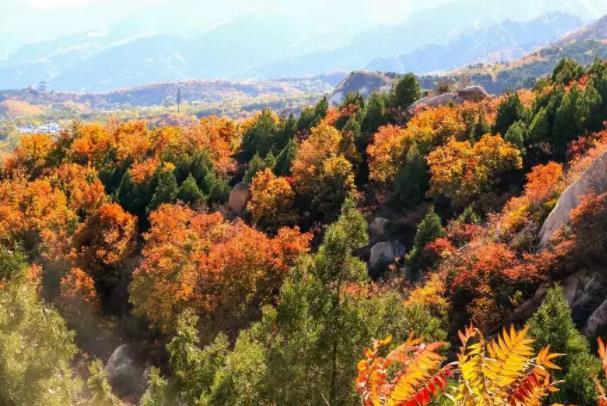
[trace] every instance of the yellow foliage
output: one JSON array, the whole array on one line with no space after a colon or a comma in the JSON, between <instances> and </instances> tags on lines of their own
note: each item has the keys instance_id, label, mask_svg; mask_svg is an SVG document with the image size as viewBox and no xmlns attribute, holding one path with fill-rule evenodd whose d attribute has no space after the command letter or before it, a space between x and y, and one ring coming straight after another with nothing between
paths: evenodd
<instances>
[{"instance_id":1,"label":"yellow foliage","mask_svg":"<svg viewBox=\"0 0 607 406\"><path fill-rule=\"evenodd\" d=\"M557 389L551 375L551 370L561 369L551 361L562 355L549 352L549 348L543 348L534 358L533 341L527 336L527 327L517 332L513 326L509 329L504 329L501 335L487 343L481 332L477 329L470 327L459 333L462 346L458 358L458 363L460 374L460 382L457 388L455 399L458 404L474 406L493 405L541 405L544 398ZM478 338L476 342L469 344L474 338Z\"/></svg>"},{"instance_id":2,"label":"yellow foliage","mask_svg":"<svg viewBox=\"0 0 607 406\"><path fill-rule=\"evenodd\" d=\"M254 223L266 228L274 229L280 226L289 225L293 225L298 217L293 209L295 197L294 191L288 181L284 178L275 176L271 169L266 169L257 173L252 181L251 188L251 198L247 205L247 209L250 213Z\"/></svg>"},{"instance_id":3,"label":"yellow foliage","mask_svg":"<svg viewBox=\"0 0 607 406\"><path fill-rule=\"evenodd\" d=\"M314 186L322 174L324 162L332 156L338 154L342 136L339 131L323 122L312 129L310 135L300 146L298 150L297 155L292 165L292 172L298 192L302 194L312 194L314 191Z\"/></svg>"},{"instance_id":4,"label":"yellow foliage","mask_svg":"<svg viewBox=\"0 0 607 406\"><path fill-rule=\"evenodd\" d=\"M445 145L436 149L428 155L427 160L431 177L430 195L435 196L442 194L452 199L456 205L465 206L469 201L488 189L493 185L501 174L509 170L522 168L522 160L520 151L513 145L506 141L499 135L495 136L486 134L478 142L473 145L468 141L457 141L453 138Z\"/></svg>"}]
</instances>

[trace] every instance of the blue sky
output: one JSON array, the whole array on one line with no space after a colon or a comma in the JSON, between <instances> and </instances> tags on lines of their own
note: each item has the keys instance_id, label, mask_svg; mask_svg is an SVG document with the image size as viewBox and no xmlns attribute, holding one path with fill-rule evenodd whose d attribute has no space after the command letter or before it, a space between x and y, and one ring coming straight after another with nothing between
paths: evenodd
<instances>
[{"instance_id":1,"label":"blue sky","mask_svg":"<svg viewBox=\"0 0 607 406\"><path fill-rule=\"evenodd\" d=\"M405 20L410 12L417 8L437 6L448 1L471 1L486 5L488 1L492 1L500 7L511 7L503 10L512 17L528 17L548 9L565 9L571 12L583 13L587 19L607 12L607 0L511 0L507 2L500 0L293 0L0 0L0 58L24 44L94 29L102 29L119 21L137 21L138 16L153 13L173 13L181 23L156 27L159 31L179 34L181 30L196 29L202 31L245 12L259 10L278 10L292 14L308 22L311 36L324 27L344 35L382 23L393 23Z\"/></svg>"}]
</instances>

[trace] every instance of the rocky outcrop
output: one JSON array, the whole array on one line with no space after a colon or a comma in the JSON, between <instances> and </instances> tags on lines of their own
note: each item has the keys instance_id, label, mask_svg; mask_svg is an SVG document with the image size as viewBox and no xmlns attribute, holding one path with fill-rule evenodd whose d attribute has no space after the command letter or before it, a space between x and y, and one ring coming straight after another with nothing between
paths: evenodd
<instances>
[{"instance_id":1,"label":"rocky outcrop","mask_svg":"<svg viewBox=\"0 0 607 406\"><path fill-rule=\"evenodd\" d=\"M238 215L242 215L245 211L247 203L250 197L249 187L247 183L241 182L234 186L234 187L230 193L228 201L228 205L231 211Z\"/></svg>"},{"instance_id":2,"label":"rocky outcrop","mask_svg":"<svg viewBox=\"0 0 607 406\"><path fill-rule=\"evenodd\" d=\"M400 76L394 73L390 73L367 71L354 71L347 76L342 82L338 84L328 100L330 105L334 106L342 103L348 93L357 92L361 94L364 98L368 97L371 93L379 91L389 91L394 81Z\"/></svg>"},{"instance_id":3,"label":"rocky outcrop","mask_svg":"<svg viewBox=\"0 0 607 406\"><path fill-rule=\"evenodd\" d=\"M110 383L116 394L122 397L131 397L138 398L144 392L146 385L146 381L145 366L140 363L137 354L137 346L133 344L122 344L113 351L105 367L109 383Z\"/></svg>"},{"instance_id":4,"label":"rocky outcrop","mask_svg":"<svg viewBox=\"0 0 607 406\"><path fill-rule=\"evenodd\" d=\"M590 269L583 269L572 274L560 282L567 300L570 306L573 320L585 335L592 337L602 328L607 326L607 298L604 293L607 289L607 274L601 267ZM549 287L549 283L544 283L538 289L533 297L519 307L513 314L510 321L520 323L524 323L539 307L542 303Z\"/></svg>"},{"instance_id":5,"label":"rocky outcrop","mask_svg":"<svg viewBox=\"0 0 607 406\"><path fill-rule=\"evenodd\" d=\"M370 269L375 269L384 265L394 262L397 258L402 257L405 253L405 247L398 241L385 241L377 243L371 247L370 253L369 266Z\"/></svg>"},{"instance_id":6,"label":"rocky outcrop","mask_svg":"<svg viewBox=\"0 0 607 406\"><path fill-rule=\"evenodd\" d=\"M469 86L464 88L463 88L456 91L457 94L462 100L470 102L479 102L486 99L490 97L490 96L482 86Z\"/></svg>"},{"instance_id":7,"label":"rocky outcrop","mask_svg":"<svg viewBox=\"0 0 607 406\"><path fill-rule=\"evenodd\" d=\"M461 104L467 101L474 102L479 102L490 97L490 95L480 86L468 86L470 87L463 88L453 92L449 92L434 96L430 96L422 99L412 104L409 109L410 111L414 111L428 107L437 107L452 104Z\"/></svg>"},{"instance_id":8,"label":"rocky outcrop","mask_svg":"<svg viewBox=\"0 0 607 406\"><path fill-rule=\"evenodd\" d=\"M582 198L590 193L601 194L607 192L607 152L599 156L585 172L572 184L562 193L555 207L546 219L540 231L540 246L545 247L549 244L550 240L557 231L568 223L571 211L579 205Z\"/></svg>"},{"instance_id":9,"label":"rocky outcrop","mask_svg":"<svg viewBox=\"0 0 607 406\"><path fill-rule=\"evenodd\" d=\"M371 241L378 241L387 236L387 227L389 223L388 219L381 217L377 217L369 224L369 229Z\"/></svg>"}]
</instances>

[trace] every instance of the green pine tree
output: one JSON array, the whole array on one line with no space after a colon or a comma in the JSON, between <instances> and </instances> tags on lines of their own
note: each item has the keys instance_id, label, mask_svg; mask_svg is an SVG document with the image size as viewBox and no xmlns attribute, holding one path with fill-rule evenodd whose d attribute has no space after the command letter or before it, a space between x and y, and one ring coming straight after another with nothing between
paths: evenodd
<instances>
[{"instance_id":1,"label":"green pine tree","mask_svg":"<svg viewBox=\"0 0 607 406\"><path fill-rule=\"evenodd\" d=\"M430 210L418 225L412 248L406 256L405 260L408 267L409 276L416 280L420 272L424 267L426 265L423 260L423 251L426 245L430 242L445 235L445 231L442 226L440 216L431 208Z\"/></svg>"},{"instance_id":2,"label":"green pine tree","mask_svg":"<svg viewBox=\"0 0 607 406\"><path fill-rule=\"evenodd\" d=\"M195 205L204 199L204 195L200 190L194 177L190 174L182 184L179 188L177 195L177 199L182 201L191 205Z\"/></svg>"},{"instance_id":3,"label":"green pine tree","mask_svg":"<svg viewBox=\"0 0 607 406\"><path fill-rule=\"evenodd\" d=\"M599 360L591 354L588 341L579 333L573 322L570 309L562 288L558 285L549 289L542 305L528 321L530 335L535 339L535 347L539 349L549 345L552 352L566 354L555 361L564 369L557 373L556 379L561 379L565 381L559 385L559 391L551 397L550 401L567 404L594 405L596 401L596 394L592 377L600 371Z\"/></svg>"},{"instance_id":4,"label":"green pine tree","mask_svg":"<svg viewBox=\"0 0 607 406\"><path fill-rule=\"evenodd\" d=\"M409 73L397 80L392 90L392 104L396 107L405 110L414 102L421 98L421 88L417 78L413 73Z\"/></svg>"},{"instance_id":5,"label":"green pine tree","mask_svg":"<svg viewBox=\"0 0 607 406\"><path fill-rule=\"evenodd\" d=\"M493 129L494 133L505 135L509 128L517 121L524 121L525 117L525 109L517 93L510 93L499 105L497 111L496 121Z\"/></svg>"},{"instance_id":6,"label":"green pine tree","mask_svg":"<svg viewBox=\"0 0 607 406\"><path fill-rule=\"evenodd\" d=\"M423 201L429 186L429 178L427 165L424 157L420 154L416 145L412 145L409 149L406 156L405 165L399 171L396 176L394 185L396 193L402 203L406 205L416 205Z\"/></svg>"},{"instance_id":7,"label":"green pine tree","mask_svg":"<svg viewBox=\"0 0 607 406\"><path fill-rule=\"evenodd\" d=\"M173 171L161 170L157 174L157 185L154 193L148 207L148 211L153 211L161 205L167 203L172 203L177 199L178 187L177 180Z\"/></svg>"}]
</instances>

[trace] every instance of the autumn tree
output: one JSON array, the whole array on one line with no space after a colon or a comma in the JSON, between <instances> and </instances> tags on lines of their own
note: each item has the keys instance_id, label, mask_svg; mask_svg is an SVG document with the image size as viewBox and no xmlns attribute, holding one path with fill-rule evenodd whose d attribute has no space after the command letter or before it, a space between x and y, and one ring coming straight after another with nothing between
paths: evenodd
<instances>
[{"instance_id":1,"label":"autumn tree","mask_svg":"<svg viewBox=\"0 0 607 406\"><path fill-rule=\"evenodd\" d=\"M124 261L134 252L137 227L135 217L124 211L121 206L115 203L107 203L100 207L98 211L87 219L77 230L73 239L73 257L76 264L94 278L96 282L105 289L114 287L119 281L124 281L125 276Z\"/></svg>"},{"instance_id":2,"label":"autumn tree","mask_svg":"<svg viewBox=\"0 0 607 406\"><path fill-rule=\"evenodd\" d=\"M176 205L164 205L150 215L151 229L145 236L146 243L143 250L143 259L140 266L135 270L130 288L130 299L134 306L135 313L146 318L155 326L166 332L171 331L179 313L190 305L204 320L209 333L227 325L245 323L251 312L255 312L259 304L271 299L296 257L307 249L309 235L301 234L295 229L281 229L273 239L239 221L228 223L219 213L209 214L199 214L185 207Z\"/></svg>"},{"instance_id":3,"label":"autumn tree","mask_svg":"<svg viewBox=\"0 0 607 406\"><path fill-rule=\"evenodd\" d=\"M205 152L209 155L214 167L219 173L224 174L235 169L235 162L233 156L240 146L241 138L237 124L228 118L213 116L209 116L201 119L197 125L186 127L184 137L192 146L192 151Z\"/></svg>"},{"instance_id":4,"label":"autumn tree","mask_svg":"<svg viewBox=\"0 0 607 406\"><path fill-rule=\"evenodd\" d=\"M435 196L442 194L450 198L456 206L464 206L497 183L499 176L508 171L520 169L522 165L521 152L511 144L505 141L499 136L485 135L476 143L472 145L467 141L460 142L453 139L443 146L438 148L429 154L427 160L431 177L429 194Z\"/></svg>"},{"instance_id":5,"label":"autumn tree","mask_svg":"<svg viewBox=\"0 0 607 406\"><path fill-rule=\"evenodd\" d=\"M18 177L18 179L0 181L0 242L22 242L26 250L35 250L40 254L50 257L66 255L69 236L77 224L77 216L67 206L67 199L65 195L60 189L55 187L46 179L35 180L30 182Z\"/></svg>"},{"instance_id":6,"label":"autumn tree","mask_svg":"<svg viewBox=\"0 0 607 406\"><path fill-rule=\"evenodd\" d=\"M103 183L99 179L97 171L91 167L86 167L76 164L63 164L56 169L50 179L52 184L57 187L66 195L68 207L83 219L95 212L103 204L108 200Z\"/></svg>"},{"instance_id":7,"label":"autumn tree","mask_svg":"<svg viewBox=\"0 0 607 406\"><path fill-rule=\"evenodd\" d=\"M396 126L389 125L380 128L374 136L373 141L367 148L367 154L369 157L370 179L380 182L386 182L394 177L403 163L404 158L403 151L406 135L402 129Z\"/></svg>"},{"instance_id":8,"label":"autumn tree","mask_svg":"<svg viewBox=\"0 0 607 406\"><path fill-rule=\"evenodd\" d=\"M315 189L315 194L312 200L312 206L317 213L318 218L322 219L326 222L335 220L343 203L349 195L355 192L356 189L354 181L354 177L352 164L343 156L332 156L326 160L323 164L319 179Z\"/></svg>"},{"instance_id":9,"label":"autumn tree","mask_svg":"<svg viewBox=\"0 0 607 406\"><path fill-rule=\"evenodd\" d=\"M409 149L415 147L420 155L425 156L437 147L441 146L454 136L457 140L466 139L466 127L460 118L456 109L449 107L439 107L425 110L419 113L408 122L405 128L401 128L394 126L388 126L380 128L373 138L373 142L367 147L367 153L369 160L370 179L383 183L390 182L405 163Z\"/></svg>"},{"instance_id":10,"label":"autumn tree","mask_svg":"<svg viewBox=\"0 0 607 406\"><path fill-rule=\"evenodd\" d=\"M260 227L270 230L275 231L281 226L292 225L296 222L297 214L294 210L294 204L295 194L289 182L284 178L276 177L270 169L265 169L257 174L254 178L250 189L251 197L247 205L247 209L251 214L253 222Z\"/></svg>"},{"instance_id":11,"label":"autumn tree","mask_svg":"<svg viewBox=\"0 0 607 406\"><path fill-rule=\"evenodd\" d=\"M33 179L41 175L45 167L50 163L49 161L55 148L55 144L53 140L49 135L42 134L23 135L19 140L19 142L12 154L4 163L5 171L17 174L20 173Z\"/></svg>"},{"instance_id":12,"label":"autumn tree","mask_svg":"<svg viewBox=\"0 0 607 406\"><path fill-rule=\"evenodd\" d=\"M300 146L292 168L293 177L295 181L295 190L297 194L312 204L313 209L320 218L331 220L335 217L345 198L348 194L354 191L354 177L352 165L344 156L341 149L343 137L339 131L325 123L321 123L317 127L313 128L310 136Z\"/></svg>"},{"instance_id":13,"label":"autumn tree","mask_svg":"<svg viewBox=\"0 0 607 406\"><path fill-rule=\"evenodd\" d=\"M111 159L110 153L114 150L116 144L114 136L102 125L97 123L81 125L78 130L77 138L72 142L69 153L74 162L85 165L90 164L99 170L103 169L105 165L109 163Z\"/></svg>"}]
</instances>

